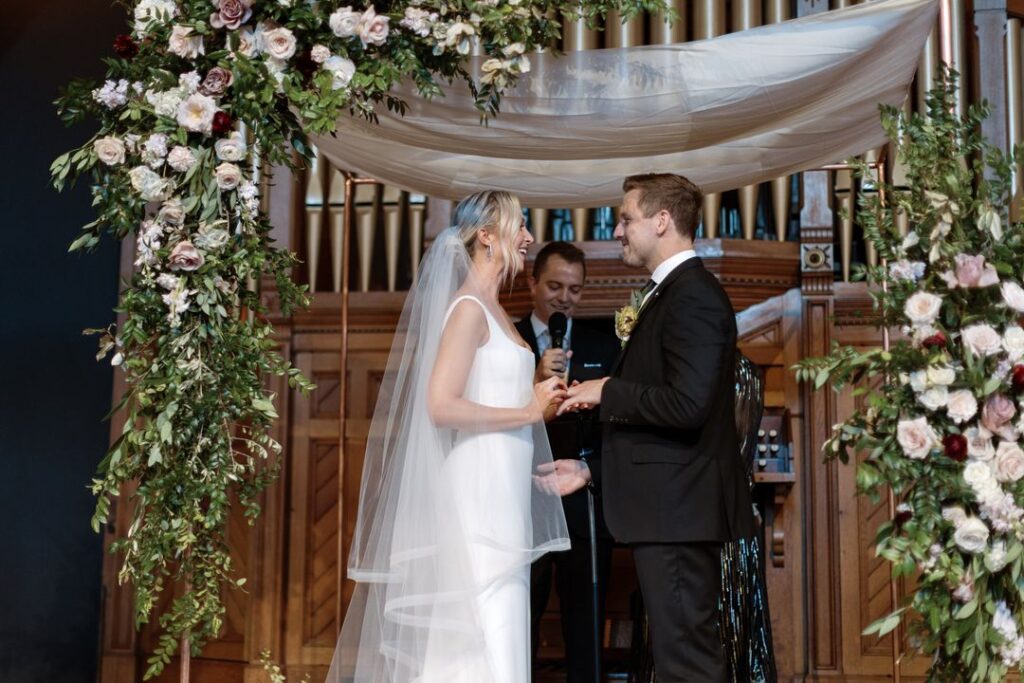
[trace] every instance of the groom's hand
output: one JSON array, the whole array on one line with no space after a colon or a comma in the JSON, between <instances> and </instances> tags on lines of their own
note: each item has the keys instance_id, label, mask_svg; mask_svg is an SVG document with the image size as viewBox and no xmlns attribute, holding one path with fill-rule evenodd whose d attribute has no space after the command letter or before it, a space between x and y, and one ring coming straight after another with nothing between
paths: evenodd
<instances>
[{"instance_id":1,"label":"groom's hand","mask_svg":"<svg viewBox=\"0 0 1024 683\"><path fill-rule=\"evenodd\" d=\"M535 478L539 487L543 490L556 495L565 496L584 488L591 480L591 473L588 464L582 460L566 459L561 459L548 463L544 463L538 466Z\"/></svg>"},{"instance_id":2,"label":"groom's hand","mask_svg":"<svg viewBox=\"0 0 1024 683\"><path fill-rule=\"evenodd\" d=\"M605 383L610 379L606 377L601 379L591 380L570 386L568 390L568 398L559 406L558 415L568 412L575 412L582 409L588 409L600 404L602 391Z\"/></svg>"}]
</instances>

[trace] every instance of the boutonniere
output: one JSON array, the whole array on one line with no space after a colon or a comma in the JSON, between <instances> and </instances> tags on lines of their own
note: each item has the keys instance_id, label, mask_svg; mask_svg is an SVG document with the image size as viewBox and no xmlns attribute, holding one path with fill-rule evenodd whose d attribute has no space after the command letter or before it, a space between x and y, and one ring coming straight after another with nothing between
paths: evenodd
<instances>
[{"instance_id":1,"label":"boutonniere","mask_svg":"<svg viewBox=\"0 0 1024 683\"><path fill-rule=\"evenodd\" d=\"M643 303L643 296L640 290L634 290L631 294L630 299L630 303L616 311L614 320L616 336L620 339L621 346L625 347L636 324L641 307Z\"/></svg>"}]
</instances>

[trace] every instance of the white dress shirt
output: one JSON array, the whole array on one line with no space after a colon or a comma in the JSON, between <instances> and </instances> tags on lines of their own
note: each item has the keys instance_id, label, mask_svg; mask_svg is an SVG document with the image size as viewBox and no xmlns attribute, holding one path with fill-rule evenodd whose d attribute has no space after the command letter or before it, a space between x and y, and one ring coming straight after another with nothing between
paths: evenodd
<instances>
[{"instance_id":1,"label":"white dress shirt","mask_svg":"<svg viewBox=\"0 0 1024 683\"><path fill-rule=\"evenodd\" d=\"M651 281L652 279L656 286L649 291L642 302L645 303L669 273L684 262L697 256L695 249L687 249L672 255L658 265L651 275Z\"/></svg>"}]
</instances>

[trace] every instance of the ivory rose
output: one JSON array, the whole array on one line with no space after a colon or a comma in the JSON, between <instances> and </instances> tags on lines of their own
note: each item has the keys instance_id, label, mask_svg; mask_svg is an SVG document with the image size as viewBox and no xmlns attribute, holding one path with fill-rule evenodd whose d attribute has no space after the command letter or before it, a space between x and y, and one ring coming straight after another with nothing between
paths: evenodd
<instances>
[{"instance_id":1,"label":"ivory rose","mask_svg":"<svg viewBox=\"0 0 1024 683\"><path fill-rule=\"evenodd\" d=\"M938 436L925 417L919 417L912 420L901 420L897 427L897 439L906 456L913 459L924 459L934 447L940 445Z\"/></svg>"},{"instance_id":2,"label":"ivory rose","mask_svg":"<svg viewBox=\"0 0 1024 683\"><path fill-rule=\"evenodd\" d=\"M960 389L950 393L946 405L948 416L957 423L961 424L974 417L977 412L978 406L977 401L971 390L965 389Z\"/></svg>"},{"instance_id":3,"label":"ivory rose","mask_svg":"<svg viewBox=\"0 0 1024 683\"><path fill-rule=\"evenodd\" d=\"M929 325L935 321L940 313L942 302L942 298L936 295L926 292L918 292L907 299L904 309L906 315L914 325Z\"/></svg>"},{"instance_id":4,"label":"ivory rose","mask_svg":"<svg viewBox=\"0 0 1024 683\"><path fill-rule=\"evenodd\" d=\"M105 136L94 141L93 147L98 159L103 163L109 166L115 166L124 163L125 159L125 145L121 140L114 136Z\"/></svg>"},{"instance_id":5,"label":"ivory rose","mask_svg":"<svg viewBox=\"0 0 1024 683\"><path fill-rule=\"evenodd\" d=\"M190 59L194 59L201 54L205 54L205 50L202 36L198 34L194 34L191 27L180 25L175 25L172 29L169 39L168 48L170 52L183 58Z\"/></svg>"},{"instance_id":6,"label":"ivory rose","mask_svg":"<svg viewBox=\"0 0 1024 683\"><path fill-rule=\"evenodd\" d=\"M982 323L969 326L961 331L961 337L964 344L977 356L991 356L1002 351L1002 338L996 330L990 325Z\"/></svg>"},{"instance_id":7,"label":"ivory rose","mask_svg":"<svg viewBox=\"0 0 1024 683\"><path fill-rule=\"evenodd\" d=\"M215 178L219 188L224 191L231 190L237 187L241 179L241 169L236 165L229 162L223 162L215 168Z\"/></svg>"},{"instance_id":8,"label":"ivory rose","mask_svg":"<svg viewBox=\"0 0 1024 683\"><path fill-rule=\"evenodd\" d=\"M1002 441L996 450L994 465L994 473L997 480L1001 482L1015 482L1024 477L1024 451L1014 442Z\"/></svg>"},{"instance_id":9,"label":"ivory rose","mask_svg":"<svg viewBox=\"0 0 1024 683\"><path fill-rule=\"evenodd\" d=\"M966 552L977 554L983 552L986 548L989 536L989 529L981 519L971 516L962 521L957 527L954 533L954 541L956 545Z\"/></svg>"}]
</instances>

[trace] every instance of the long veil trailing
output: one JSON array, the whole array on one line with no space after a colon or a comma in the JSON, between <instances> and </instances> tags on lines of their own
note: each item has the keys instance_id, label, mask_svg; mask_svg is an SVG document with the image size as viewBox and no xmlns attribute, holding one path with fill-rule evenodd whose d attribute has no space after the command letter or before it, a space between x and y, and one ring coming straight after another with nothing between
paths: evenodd
<instances>
[{"instance_id":1,"label":"long veil trailing","mask_svg":"<svg viewBox=\"0 0 1024 683\"><path fill-rule=\"evenodd\" d=\"M427 411L427 388L447 317L456 293L472 293L469 256L456 231L450 228L437 237L423 259L418 279L403 308L372 420L365 453L358 516L348 559L348 577L356 583L327 679L328 683L393 683L464 680L483 683L497 679L488 658L477 598L491 585L525 567L544 552L568 548L568 534L560 499L530 482L537 465L552 460L543 423L522 427L513 437L522 447L512 470L499 464L500 453L487 452L488 431L436 427ZM481 468L479 481L453 478L447 465L454 448L468 438L483 439L480 450L469 455L480 465L496 464L493 470ZM496 405L526 405L533 395L527 396L495 396ZM475 503L473 519L465 519L466 500ZM479 352L473 364L492 363Z\"/></svg>"}]
</instances>

